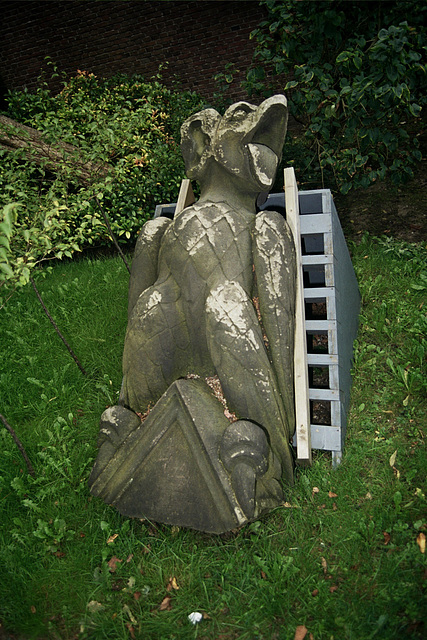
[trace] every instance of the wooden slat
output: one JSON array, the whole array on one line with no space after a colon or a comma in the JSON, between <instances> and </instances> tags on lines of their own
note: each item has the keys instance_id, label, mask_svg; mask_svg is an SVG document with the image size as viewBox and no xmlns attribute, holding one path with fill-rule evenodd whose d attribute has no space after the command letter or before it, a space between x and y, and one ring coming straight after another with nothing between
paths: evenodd
<instances>
[{"instance_id":1,"label":"wooden slat","mask_svg":"<svg viewBox=\"0 0 427 640\"><path fill-rule=\"evenodd\" d=\"M175 211L175 215L179 214L181 211L195 202L195 198L190 179L182 179L181 185L179 193L176 207Z\"/></svg>"},{"instance_id":2,"label":"wooden slat","mask_svg":"<svg viewBox=\"0 0 427 640\"><path fill-rule=\"evenodd\" d=\"M296 426L296 441L298 461L310 464L312 460L311 439L308 371L305 328L304 296L303 281L301 240L297 185L293 168L285 168L284 177L286 208L286 218L292 232L296 248L297 264L296 316L294 362L295 400Z\"/></svg>"}]
</instances>

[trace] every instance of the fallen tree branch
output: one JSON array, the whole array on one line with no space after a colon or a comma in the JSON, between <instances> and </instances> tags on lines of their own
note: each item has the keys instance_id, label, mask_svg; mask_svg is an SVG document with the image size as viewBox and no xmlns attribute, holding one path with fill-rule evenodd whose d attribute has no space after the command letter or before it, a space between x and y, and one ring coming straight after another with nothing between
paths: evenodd
<instances>
[{"instance_id":1,"label":"fallen tree branch","mask_svg":"<svg viewBox=\"0 0 427 640\"><path fill-rule=\"evenodd\" d=\"M111 238L117 249L130 275L131 270L129 265L119 245L115 235L111 227L108 217L99 201L99 199L95 196L96 203L100 210L103 217Z\"/></svg>"},{"instance_id":2,"label":"fallen tree branch","mask_svg":"<svg viewBox=\"0 0 427 640\"><path fill-rule=\"evenodd\" d=\"M33 278L30 276L30 281L38 299L44 311L55 330L79 368L83 375L88 375L74 352L59 329L49 312L41 297Z\"/></svg>"},{"instance_id":3,"label":"fallen tree branch","mask_svg":"<svg viewBox=\"0 0 427 640\"><path fill-rule=\"evenodd\" d=\"M96 179L105 177L113 167L105 163L98 163L86 162L81 158L79 149L71 144L63 142L53 145L46 142L41 132L18 122L5 116L0 115L0 148L10 152L23 148L26 157L54 172L58 172L63 165L74 171L79 180L85 184L90 184Z\"/></svg>"},{"instance_id":4,"label":"fallen tree branch","mask_svg":"<svg viewBox=\"0 0 427 640\"><path fill-rule=\"evenodd\" d=\"M21 442L17 436L13 428L9 425L7 421L1 413L0 415L0 419L6 428L12 436L20 451L25 461L29 474L34 477L35 475L35 471Z\"/></svg>"}]
</instances>

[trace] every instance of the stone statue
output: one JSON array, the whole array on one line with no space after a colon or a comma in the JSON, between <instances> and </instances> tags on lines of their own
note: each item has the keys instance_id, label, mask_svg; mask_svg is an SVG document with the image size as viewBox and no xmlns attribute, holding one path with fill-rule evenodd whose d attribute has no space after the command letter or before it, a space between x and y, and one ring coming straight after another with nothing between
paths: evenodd
<instances>
[{"instance_id":1,"label":"stone statue","mask_svg":"<svg viewBox=\"0 0 427 640\"><path fill-rule=\"evenodd\" d=\"M201 183L201 199L177 214L173 220L161 217L146 222L137 241L129 288L128 325L123 354L123 382L118 406L107 408L101 419L98 457L90 478L91 491L126 515L218 533L240 526L284 501L280 480L293 481L293 463L290 442L294 430L293 355L295 280L295 253L291 233L283 216L271 210L256 214L257 195L272 188L286 132L287 108L284 96L275 95L257 107L242 101L230 106L223 116L213 109L202 110L183 123L181 147L188 177Z\"/></svg>"}]
</instances>

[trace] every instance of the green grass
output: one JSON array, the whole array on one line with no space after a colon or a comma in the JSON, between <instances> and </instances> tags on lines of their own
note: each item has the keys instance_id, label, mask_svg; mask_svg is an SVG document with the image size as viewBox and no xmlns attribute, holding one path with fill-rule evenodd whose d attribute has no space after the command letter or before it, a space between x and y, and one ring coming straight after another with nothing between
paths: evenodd
<instances>
[{"instance_id":1,"label":"green grass","mask_svg":"<svg viewBox=\"0 0 427 640\"><path fill-rule=\"evenodd\" d=\"M30 477L19 451L7 430L0 427L0 603L1 637L47 639L219 639L293 639L297 625L304 625L316 640L422 638L426 631L426 558L416 541L427 534L425 425L426 421L426 318L427 254L425 245L409 245L366 236L351 249L363 300L345 453L341 466L332 470L330 454L316 452L311 469L297 469L295 487L285 490L288 505L237 532L218 537L124 518L88 493L87 480L95 456L99 418L105 407L115 402L121 381L121 357L126 324L127 272L119 258L60 263L38 284L45 303L89 374L84 378L51 327L30 287L16 293L0 313L0 411L19 436L35 468L35 478ZM204 612L205 618L194 627L187 618L192 611ZM108 563L114 556L120 560L112 573ZM169 588L173 577L179 589Z\"/></svg>"}]
</instances>

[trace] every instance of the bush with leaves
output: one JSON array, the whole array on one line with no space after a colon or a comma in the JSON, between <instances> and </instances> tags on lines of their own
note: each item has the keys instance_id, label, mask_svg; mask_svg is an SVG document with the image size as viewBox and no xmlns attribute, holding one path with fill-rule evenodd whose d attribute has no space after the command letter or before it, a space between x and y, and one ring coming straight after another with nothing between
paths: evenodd
<instances>
[{"instance_id":1,"label":"bush with leaves","mask_svg":"<svg viewBox=\"0 0 427 640\"><path fill-rule=\"evenodd\" d=\"M366 186L389 175L396 184L413 176L413 170L421 159L418 136L422 123L420 116L422 108L427 102L427 67L425 62L427 46L427 6L420 2L405 2L394 3L329 0L319 3L306 0L265 0L268 18L251 35L257 42L253 68L249 70L245 84L249 93L271 94L277 87L277 75L287 79L284 89L289 99L291 113L304 125L305 160L301 152L297 162L300 175L306 179L309 172L316 174L318 182L334 182L344 194L353 187Z\"/></svg>"},{"instance_id":2,"label":"bush with leaves","mask_svg":"<svg viewBox=\"0 0 427 640\"><path fill-rule=\"evenodd\" d=\"M79 251L82 238L82 229L78 229L80 235L73 237L70 232L70 226L67 221L67 214L65 205L60 205L58 201L53 201L49 210L41 208L37 211L32 210L31 215L24 205L17 203L7 204L0 213L0 281L9 281L8 285L19 286L27 285L35 268L47 260L60 259L64 256L71 257L74 251Z\"/></svg>"},{"instance_id":3,"label":"bush with leaves","mask_svg":"<svg viewBox=\"0 0 427 640\"><path fill-rule=\"evenodd\" d=\"M205 105L195 93L174 91L162 85L158 76L147 83L141 76L119 76L109 79L102 79L86 72L78 72L76 76L64 84L62 91L56 96L52 95L44 81L33 95L24 90L11 92L7 95L8 110L4 115L42 132L45 140L54 148L65 142L77 148L80 162L93 163L95 168L90 180L82 183L72 163L62 162L53 173L52 168L25 156L22 149L12 152L0 150L2 168L0 172L0 207L16 201L24 204L30 217L40 210L49 211L54 200L66 209L70 235L81 237L80 247L108 241L108 233L94 199L95 194L102 199L103 206L110 219L113 231L124 239L129 239L153 213L155 204L176 198L181 180L184 176L184 167L179 148L179 127L187 117ZM100 162L111 168L106 177L95 170Z\"/></svg>"}]
</instances>

